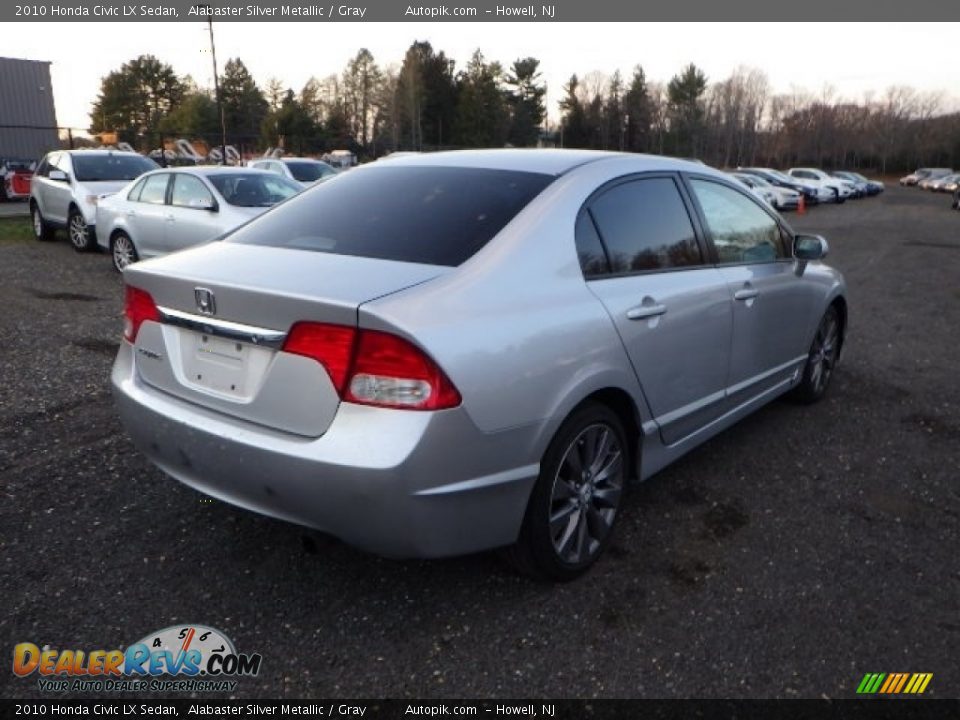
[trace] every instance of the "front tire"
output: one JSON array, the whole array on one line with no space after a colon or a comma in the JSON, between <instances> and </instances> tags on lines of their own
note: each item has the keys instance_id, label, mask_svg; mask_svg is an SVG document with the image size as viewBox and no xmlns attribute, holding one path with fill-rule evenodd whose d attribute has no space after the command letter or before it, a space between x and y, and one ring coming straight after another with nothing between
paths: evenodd
<instances>
[{"instance_id":1,"label":"front tire","mask_svg":"<svg viewBox=\"0 0 960 720\"><path fill-rule=\"evenodd\" d=\"M111 240L111 255L114 267L118 272L122 273L125 267L139 260L138 254L132 241L126 233L122 232L117 232Z\"/></svg>"},{"instance_id":2,"label":"front tire","mask_svg":"<svg viewBox=\"0 0 960 720\"><path fill-rule=\"evenodd\" d=\"M836 307L832 304L822 317L810 349L800 384L792 391L793 398L804 404L811 404L821 399L825 394L837 363L842 342L841 318Z\"/></svg>"},{"instance_id":3,"label":"front tire","mask_svg":"<svg viewBox=\"0 0 960 720\"><path fill-rule=\"evenodd\" d=\"M95 244L95 240L82 214L75 208L71 208L68 217L68 233L71 244L77 252L86 252L91 250Z\"/></svg>"},{"instance_id":4,"label":"front tire","mask_svg":"<svg viewBox=\"0 0 960 720\"><path fill-rule=\"evenodd\" d=\"M606 406L591 402L575 411L557 431L542 460L540 474L530 497L519 539L507 552L507 558L522 573L540 579L571 581L586 572L600 556L609 542L619 510L627 476L628 447L623 426L618 416Z\"/></svg>"},{"instance_id":5,"label":"front tire","mask_svg":"<svg viewBox=\"0 0 960 720\"><path fill-rule=\"evenodd\" d=\"M45 221L40 210L36 203L31 204L31 217L35 238L40 241L48 241L53 239L53 230Z\"/></svg>"}]
</instances>

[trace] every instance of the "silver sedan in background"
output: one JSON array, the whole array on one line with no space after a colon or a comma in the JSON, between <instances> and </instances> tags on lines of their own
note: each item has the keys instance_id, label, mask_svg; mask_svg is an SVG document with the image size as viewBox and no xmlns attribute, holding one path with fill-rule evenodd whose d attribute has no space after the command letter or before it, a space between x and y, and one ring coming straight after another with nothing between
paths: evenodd
<instances>
[{"instance_id":1,"label":"silver sedan in background","mask_svg":"<svg viewBox=\"0 0 960 720\"><path fill-rule=\"evenodd\" d=\"M96 230L98 246L111 252L115 268L119 270L136 261L165 254L210 241L301 191L301 186L275 174L261 170L215 166L199 166L157 170L145 174L113 195L101 199L96 209Z\"/></svg>"},{"instance_id":2,"label":"silver sedan in background","mask_svg":"<svg viewBox=\"0 0 960 720\"><path fill-rule=\"evenodd\" d=\"M328 180L336 176L340 172L329 164L319 160L307 158L288 157L290 158L258 158L249 162L248 167L261 169L279 174L305 187Z\"/></svg>"},{"instance_id":3,"label":"silver sedan in background","mask_svg":"<svg viewBox=\"0 0 960 720\"><path fill-rule=\"evenodd\" d=\"M585 571L607 547L629 481L642 480L784 392L810 403L824 395L840 355L848 318L844 279L821 261L828 249L822 237L795 234L777 213L737 182L703 165L661 157L568 150L498 150L426 154L362 166L296 197L213 244L125 268L125 334L111 377L121 418L135 444L162 470L191 487L240 507L320 529L370 551L392 556L438 557L502 547L517 566L534 575L567 581Z\"/></svg>"}]
</instances>

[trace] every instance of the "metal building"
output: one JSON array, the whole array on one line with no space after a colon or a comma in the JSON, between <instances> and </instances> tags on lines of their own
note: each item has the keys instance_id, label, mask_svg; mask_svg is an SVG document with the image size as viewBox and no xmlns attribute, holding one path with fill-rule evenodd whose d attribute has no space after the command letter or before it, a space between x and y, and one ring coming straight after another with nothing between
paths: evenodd
<instances>
[{"instance_id":1,"label":"metal building","mask_svg":"<svg viewBox=\"0 0 960 720\"><path fill-rule=\"evenodd\" d=\"M59 146L49 62L0 57L0 158L39 159L44 153Z\"/></svg>"}]
</instances>

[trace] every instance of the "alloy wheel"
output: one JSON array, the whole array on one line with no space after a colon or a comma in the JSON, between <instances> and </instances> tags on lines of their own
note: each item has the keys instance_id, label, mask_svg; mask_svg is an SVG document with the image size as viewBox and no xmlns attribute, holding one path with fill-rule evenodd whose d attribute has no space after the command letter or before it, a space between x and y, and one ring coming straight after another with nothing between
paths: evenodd
<instances>
[{"instance_id":1,"label":"alloy wheel","mask_svg":"<svg viewBox=\"0 0 960 720\"><path fill-rule=\"evenodd\" d=\"M623 449L615 432L605 424L595 423L582 430L565 451L555 476L550 501L549 530L554 549L560 559L567 563L578 564L587 560L597 553L612 528L623 486L624 474Z\"/></svg>"},{"instance_id":2,"label":"alloy wheel","mask_svg":"<svg viewBox=\"0 0 960 720\"><path fill-rule=\"evenodd\" d=\"M839 323L835 313L828 313L818 329L809 357L811 371L810 375L811 383L815 392L819 394L826 386L835 365L838 348L839 332Z\"/></svg>"},{"instance_id":3,"label":"alloy wheel","mask_svg":"<svg viewBox=\"0 0 960 720\"><path fill-rule=\"evenodd\" d=\"M70 220L69 232L71 242L76 249L86 249L89 241L87 225L82 215L78 213L74 213Z\"/></svg>"}]
</instances>

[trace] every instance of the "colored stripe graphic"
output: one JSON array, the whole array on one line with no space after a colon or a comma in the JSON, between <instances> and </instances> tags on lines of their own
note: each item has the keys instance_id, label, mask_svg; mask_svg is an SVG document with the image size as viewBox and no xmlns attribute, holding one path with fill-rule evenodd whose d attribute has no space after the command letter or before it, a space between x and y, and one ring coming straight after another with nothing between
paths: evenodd
<instances>
[{"instance_id":1,"label":"colored stripe graphic","mask_svg":"<svg viewBox=\"0 0 960 720\"><path fill-rule=\"evenodd\" d=\"M923 694L933 677L933 673L866 673L856 689L856 694Z\"/></svg>"}]
</instances>

